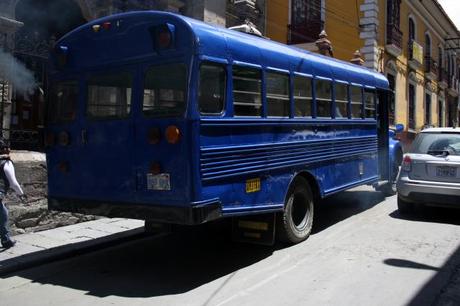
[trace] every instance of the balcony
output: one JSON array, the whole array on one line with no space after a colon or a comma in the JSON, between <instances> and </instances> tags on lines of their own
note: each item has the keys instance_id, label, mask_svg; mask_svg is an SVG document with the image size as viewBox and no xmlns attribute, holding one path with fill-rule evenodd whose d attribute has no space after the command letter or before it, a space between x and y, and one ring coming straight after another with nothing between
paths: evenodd
<instances>
[{"instance_id":1,"label":"balcony","mask_svg":"<svg viewBox=\"0 0 460 306\"><path fill-rule=\"evenodd\" d=\"M408 63L411 68L415 70L417 70L421 68L423 63L423 47L414 40L410 40L408 46Z\"/></svg>"},{"instance_id":2,"label":"balcony","mask_svg":"<svg viewBox=\"0 0 460 306\"><path fill-rule=\"evenodd\" d=\"M403 34L398 27L392 24L387 24L386 45L385 47L387 52L396 57L398 57L402 52L402 36Z\"/></svg>"},{"instance_id":3,"label":"balcony","mask_svg":"<svg viewBox=\"0 0 460 306\"><path fill-rule=\"evenodd\" d=\"M316 41L319 37L319 35L324 25L324 21L310 21L305 24L288 24L288 33L287 44L296 44L311 43Z\"/></svg>"},{"instance_id":4,"label":"balcony","mask_svg":"<svg viewBox=\"0 0 460 306\"><path fill-rule=\"evenodd\" d=\"M430 56L426 56L424 57L425 71L425 77L429 80L434 81L432 80L436 80L438 73L438 66L436 61L431 58Z\"/></svg>"},{"instance_id":5,"label":"balcony","mask_svg":"<svg viewBox=\"0 0 460 306\"><path fill-rule=\"evenodd\" d=\"M447 71L443 68L442 67L438 69L438 86L442 89L446 89L448 86L448 82Z\"/></svg>"},{"instance_id":6,"label":"balcony","mask_svg":"<svg viewBox=\"0 0 460 306\"><path fill-rule=\"evenodd\" d=\"M448 91L449 95L456 97L459 95L459 81L455 75L451 75L448 79Z\"/></svg>"}]
</instances>

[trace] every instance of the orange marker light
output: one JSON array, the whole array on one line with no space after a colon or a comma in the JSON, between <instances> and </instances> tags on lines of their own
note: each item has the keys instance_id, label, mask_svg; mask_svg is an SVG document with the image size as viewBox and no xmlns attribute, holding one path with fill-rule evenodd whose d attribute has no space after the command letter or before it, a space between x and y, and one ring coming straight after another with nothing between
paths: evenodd
<instances>
[{"instance_id":1,"label":"orange marker light","mask_svg":"<svg viewBox=\"0 0 460 306\"><path fill-rule=\"evenodd\" d=\"M63 131L59 133L58 138L58 143L63 146L66 146L70 144L70 137L68 133L64 131Z\"/></svg>"},{"instance_id":2,"label":"orange marker light","mask_svg":"<svg viewBox=\"0 0 460 306\"><path fill-rule=\"evenodd\" d=\"M179 142L181 135L180 131L178 127L174 125L168 126L165 133L166 140L171 144L175 144Z\"/></svg>"},{"instance_id":3,"label":"orange marker light","mask_svg":"<svg viewBox=\"0 0 460 306\"><path fill-rule=\"evenodd\" d=\"M93 25L92 28L94 32L99 32L99 31L101 27L100 25Z\"/></svg>"}]
</instances>

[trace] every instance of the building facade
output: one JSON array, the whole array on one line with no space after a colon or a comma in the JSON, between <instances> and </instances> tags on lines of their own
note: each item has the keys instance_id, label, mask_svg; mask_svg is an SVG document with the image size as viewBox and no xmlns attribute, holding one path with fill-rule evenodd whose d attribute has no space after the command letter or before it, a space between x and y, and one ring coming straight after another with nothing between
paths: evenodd
<instances>
[{"instance_id":1,"label":"building facade","mask_svg":"<svg viewBox=\"0 0 460 306\"><path fill-rule=\"evenodd\" d=\"M267 12L266 35L275 40L313 51L318 51L315 43L321 30L325 30L332 44L333 56L346 61L350 60L356 50L360 50L364 65L386 75L395 95L390 102L390 124L403 123L406 129L401 135L405 143L409 144L417 132L426 125L443 126L459 126L459 68L460 64L459 31L436 0L360 0L356 1L322 0L286 0L267 3Z\"/></svg>"},{"instance_id":2,"label":"building facade","mask_svg":"<svg viewBox=\"0 0 460 306\"><path fill-rule=\"evenodd\" d=\"M169 11L181 14L210 23L226 27L243 24L248 20L264 32L265 27L265 0L78 0L1 0L0 5L0 115L0 130L2 135L10 139L14 149L41 150L43 138L42 134L45 117L45 104L47 92L47 59L55 41L71 30L87 22L97 18L127 11L142 10L156 10Z\"/></svg>"}]
</instances>

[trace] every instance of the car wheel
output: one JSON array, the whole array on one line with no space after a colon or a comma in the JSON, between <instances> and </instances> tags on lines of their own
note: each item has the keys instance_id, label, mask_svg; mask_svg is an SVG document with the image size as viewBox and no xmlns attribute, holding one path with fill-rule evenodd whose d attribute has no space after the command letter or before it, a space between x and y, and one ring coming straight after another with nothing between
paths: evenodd
<instances>
[{"instance_id":1,"label":"car wheel","mask_svg":"<svg viewBox=\"0 0 460 306\"><path fill-rule=\"evenodd\" d=\"M298 243L308 238L311 232L313 223L314 209L314 203L312 191L307 181L301 177L296 177L290 185L284 208L283 213L278 215L277 226L277 237L280 241L291 244Z\"/></svg>"},{"instance_id":2,"label":"car wheel","mask_svg":"<svg viewBox=\"0 0 460 306\"><path fill-rule=\"evenodd\" d=\"M397 200L398 210L401 214L409 214L414 212L414 207L413 203L408 202L402 199L398 196Z\"/></svg>"}]
</instances>

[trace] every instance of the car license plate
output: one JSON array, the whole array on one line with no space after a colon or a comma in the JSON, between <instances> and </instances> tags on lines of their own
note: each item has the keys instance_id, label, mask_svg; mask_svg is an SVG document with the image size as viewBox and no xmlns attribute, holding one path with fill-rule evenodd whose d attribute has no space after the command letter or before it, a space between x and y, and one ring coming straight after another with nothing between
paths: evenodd
<instances>
[{"instance_id":1,"label":"car license plate","mask_svg":"<svg viewBox=\"0 0 460 306\"><path fill-rule=\"evenodd\" d=\"M147 189L150 190L171 190L170 179L170 174L168 173L162 173L155 175L151 174L147 174Z\"/></svg>"},{"instance_id":2,"label":"car license plate","mask_svg":"<svg viewBox=\"0 0 460 306\"><path fill-rule=\"evenodd\" d=\"M456 167L442 166L438 166L436 169L436 176L439 177L456 177L457 172L457 168Z\"/></svg>"}]
</instances>

